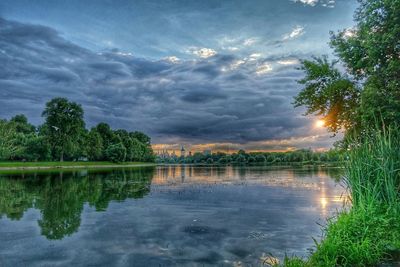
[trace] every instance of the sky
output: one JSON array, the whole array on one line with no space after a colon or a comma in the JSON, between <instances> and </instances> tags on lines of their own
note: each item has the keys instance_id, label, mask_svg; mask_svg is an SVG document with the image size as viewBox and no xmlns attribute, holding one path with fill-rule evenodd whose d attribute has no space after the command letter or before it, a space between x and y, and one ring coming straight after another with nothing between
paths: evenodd
<instances>
[{"instance_id":1,"label":"sky","mask_svg":"<svg viewBox=\"0 0 400 267\"><path fill-rule=\"evenodd\" d=\"M300 60L323 55L333 56L329 43L329 32L353 27L353 14L357 6L356 0L235 0L228 1L206 0L118 0L1 0L0 6L0 118L8 119L23 112L34 125L43 123L41 113L46 102L55 97L64 97L81 104L84 109L87 129L101 122L107 122L115 129L120 128L143 131L151 137L156 149L175 149L183 145L192 150L284 150L302 148L327 149L338 139L324 129L315 127L317 117L303 116L305 108L293 108L293 98L302 88L297 82L305 74L298 69Z\"/></svg>"}]
</instances>

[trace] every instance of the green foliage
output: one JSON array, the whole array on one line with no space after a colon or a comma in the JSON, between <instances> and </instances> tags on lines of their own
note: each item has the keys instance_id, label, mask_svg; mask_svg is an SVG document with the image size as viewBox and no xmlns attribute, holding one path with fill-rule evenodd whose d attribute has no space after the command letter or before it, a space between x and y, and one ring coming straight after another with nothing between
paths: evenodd
<instances>
[{"instance_id":1,"label":"green foliage","mask_svg":"<svg viewBox=\"0 0 400 267\"><path fill-rule=\"evenodd\" d=\"M317 246L316 252L311 256L310 261L311 266L373 266L382 261L390 259L389 248L395 248L396 244L400 238L400 213L392 213L384 207L371 207L365 210L354 208L349 212L345 212L340 215L337 220L330 221L327 227L325 239Z\"/></svg>"},{"instance_id":2,"label":"green foliage","mask_svg":"<svg viewBox=\"0 0 400 267\"><path fill-rule=\"evenodd\" d=\"M335 68L336 62L329 62L326 56L322 58L314 58L314 60L303 60L301 68L307 76L298 82L305 87L297 96L294 103L296 107L301 106L306 106L307 110L306 115L311 114L315 114L323 117L326 127L331 131L337 133L341 128L348 129L353 128L356 120L355 115L355 110L359 103L359 90L354 82L350 81L348 77Z\"/></svg>"},{"instance_id":3,"label":"green foliage","mask_svg":"<svg viewBox=\"0 0 400 267\"><path fill-rule=\"evenodd\" d=\"M121 162L125 161L126 157L126 149L122 143L118 143L118 144L109 145L105 152L107 159L113 162Z\"/></svg>"},{"instance_id":4,"label":"green foliage","mask_svg":"<svg viewBox=\"0 0 400 267\"><path fill-rule=\"evenodd\" d=\"M358 144L349 151L349 160L347 166L346 182L350 189L353 206L357 208L361 208L365 209L369 206L378 206L395 207L400 208L400 198L399 194L400 184L400 155L399 151L400 145L400 131L398 127L391 128L382 130L378 129L370 132L361 144Z\"/></svg>"},{"instance_id":5,"label":"green foliage","mask_svg":"<svg viewBox=\"0 0 400 267\"><path fill-rule=\"evenodd\" d=\"M103 139L102 139L100 134L95 130L97 129L93 129L88 133L87 138L87 155L90 161L91 160L95 161L97 160L101 160L103 157Z\"/></svg>"},{"instance_id":6,"label":"green foliage","mask_svg":"<svg viewBox=\"0 0 400 267\"><path fill-rule=\"evenodd\" d=\"M45 118L46 132L46 136L51 146L53 155L59 155L60 161L63 161L65 153L71 153L77 145L77 141L82 133L84 128L83 114L83 110L81 106L64 98L54 98L46 104L46 107L42 114Z\"/></svg>"},{"instance_id":7,"label":"green foliage","mask_svg":"<svg viewBox=\"0 0 400 267\"><path fill-rule=\"evenodd\" d=\"M264 155L260 154L259 154L255 156L255 161L261 163L267 162L266 161L266 157Z\"/></svg>"},{"instance_id":8,"label":"green foliage","mask_svg":"<svg viewBox=\"0 0 400 267\"><path fill-rule=\"evenodd\" d=\"M227 164L228 162L228 161L227 157L223 156L218 160L219 165L220 164Z\"/></svg>"},{"instance_id":9,"label":"green foliage","mask_svg":"<svg viewBox=\"0 0 400 267\"><path fill-rule=\"evenodd\" d=\"M27 137L27 140L25 144L25 148L24 152L26 152L20 157L29 161L46 161L51 159L51 151L50 146L47 140L44 136L38 136L34 134L32 134Z\"/></svg>"},{"instance_id":10,"label":"green foliage","mask_svg":"<svg viewBox=\"0 0 400 267\"><path fill-rule=\"evenodd\" d=\"M245 157L244 153L240 153L240 152L239 150L239 154L236 158L236 162L241 163L242 163L242 164L247 162L246 155Z\"/></svg>"},{"instance_id":11,"label":"green foliage","mask_svg":"<svg viewBox=\"0 0 400 267\"><path fill-rule=\"evenodd\" d=\"M307 164L332 163L343 161L343 151L335 149L330 150L326 152L316 152L306 149L301 149L299 150L284 152L254 152L248 153L243 150L238 151L238 153L228 154L221 152L211 154L206 154L197 152L190 156L186 156L183 160L175 156L164 157L166 155L159 155L156 161L160 163L178 163L199 164L208 163L209 158L213 159L213 163L224 164L230 163L235 164L263 165L266 164L289 164L296 163Z\"/></svg>"},{"instance_id":12,"label":"green foliage","mask_svg":"<svg viewBox=\"0 0 400 267\"><path fill-rule=\"evenodd\" d=\"M19 154L23 151L23 147L20 141L21 135L22 134L18 133L16 128L16 124L2 120L0 120L0 160L4 160L12 158Z\"/></svg>"},{"instance_id":13,"label":"green foliage","mask_svg":"<svg viewBox=\"0 0 400 267\"><path fill-rule=\"evenodd\" d=\"M305 87L295 99L295 106L307 106L307 114L316 114L324 117L328 129L335 133L342 128L349 133L361 135L370 127L370 123L377 118L382 118L382 125L386 127L400 121L400 49L398 41L400 37L400 0L360 0L360 6L356 12L355 17L356 24L354 28L341 31L337 33L332 33L331 44L341 65L345 67L345 71L339 71L335 66L335 62L329 62L326 57L303 61L302 68L307 76L299 82Z\"/></svg>"},{"instance_id":14,"label":"green foliage","mask_svg":"<svg viewBox=\"0 0 400 267\"><path fill-rule=\"evenodd\" d=\"M28 120L26 116L22 114L20 114L15 116L9 121L15 124L16 130L18 133L29 134L34 133L36 129L34 128L36 127L29 123L28 124Z\"/></svg>"},{"instance_id":15,"label":"green foliage","mask_svg":"<svg viewBox=\"0 0 400 267\"><path fill-rule=\"evenodd\" d=\"M380 262L390 260L393 253L400 250L400 155L399 151L400 145L400 131L398 127L382 129L376 128L367 134L362 143L354 142L348 153L349 159L346 165L346 175L345 180L350 190L351 210L340 213L336 219L329 220L325 232L325 237L322 242L316 244L316 251L301 266L375 266ZM283 265L288 266L294 262L299 263L298 259L287 259Z\"/></svg>"},{"instance_id":16,"label":"green foliage","mask_svg":"<svg viewBox=\"0 0 400 267\"><path fill-rule=\"evenodd\" d=\"M130 132L121 129L113 131L107 123L100 123L89 131L84 128L83 113L81 106L64 98L55 98L47 103L43 115L46 119L45 123L36 129L33 125L29 124L25 115L18 115L14 117L9 121L4 120L0 120L0 160L42 161L57 160L85 160L89 159L94 161L109 160L117 162L130 161L137 161L154 162L155 158L150 141L150 137L138 131Z\"/></svg>"},{"instance_id":17,"label":"green foliage","mask_svg":"<svg viewBox=\"0 0 400 267\"><path fill-rule=\"evenodd\" d=\"M390 261L395 252L400 249L400 213L393 213L379 207L364 210L354 209L348 212L341 213L336 220L330 220L325 230L325 238L321 243L317 243L315 252L306 260L295 257L291 258L287 257L281 265L287 267L293 266L306 267L315 267L313 266L326 267L336 266L351 267L375 266L382 261Z\"/></svg>"}]
</instances>

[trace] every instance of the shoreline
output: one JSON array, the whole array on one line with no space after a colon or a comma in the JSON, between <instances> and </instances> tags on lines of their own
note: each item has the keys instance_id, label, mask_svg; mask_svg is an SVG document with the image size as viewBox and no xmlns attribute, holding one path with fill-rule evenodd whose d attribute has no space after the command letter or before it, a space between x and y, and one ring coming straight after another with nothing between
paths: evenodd
<instances>
[{"instance_id":1,"label":"shoreline","mask_svg":"<svg viewBox=\"0 0 400 267\"><path fill-rule=\"evenodd\" d=\"M72 165L74 164L68 165L57 165L51 166L53 165L31 166L4 166L4 167L0 165L0 171L17 170L45 170L72 169L91 169L112 168L122 168L126 167L130 168L135 167L140 167L157 166L157 164L155 163L148 163L126 164L115 164L109 163L111 164L97 164L99 165L93 164L88 164Z\"/></svg>"},{"instance_id":2,"label":"shoreline","mask_svg":"<svg viewBox=\"0 0 400 267\"><path fill-rule=\"evenodd\" d=\"M69 164L69 162L65 162L59 165L55 162L50 162L46 164L48 162L34 162L36 163L29 162L25 163L17 162L10 162L11 164L7 166L6 164L0 162L0 171L25 170L49 170L72 169L91 169L114 168L129 168L138 167L161 166L185 166L208 167L219 167L234 166L257 167L265 166L272 167L311 167L315 166L324 167L334 167L343 168L343 166L339 164L323 164L319 163L309 164L310 163L303 164L299 163L291 164L222 164L206 164L202 163L196 164L183 164L177 163L173 164L169 163L130 163L126 164L122 163L108 163L104 164L92 162L88 164L84 164L83 162L78 162L81 164ZM17 164L16 166L12 166L13 164Z\"/></svg>"}]
</instances>

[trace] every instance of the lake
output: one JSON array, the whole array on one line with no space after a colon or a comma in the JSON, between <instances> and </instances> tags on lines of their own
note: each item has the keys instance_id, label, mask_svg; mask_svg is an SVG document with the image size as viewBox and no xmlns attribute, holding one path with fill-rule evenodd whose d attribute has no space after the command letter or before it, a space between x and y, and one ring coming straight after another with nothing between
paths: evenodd
<instances>
[{"instance_id":1,"label":"lake","mask_svg":"<svg viewBox=\"0 0 400 267\"><path fill-rule=\"evenodd\" d=\"M321 226L327 218L343 207L344 188L337 182L341 176L341 169L317 167L233 167L160 166L127 169L25 172L0 175L0 266L211 266L260 266L270 254L280 259L285 255L307 256L314 245L313 238L321 239Z\"/></svg>"}]
</instances>

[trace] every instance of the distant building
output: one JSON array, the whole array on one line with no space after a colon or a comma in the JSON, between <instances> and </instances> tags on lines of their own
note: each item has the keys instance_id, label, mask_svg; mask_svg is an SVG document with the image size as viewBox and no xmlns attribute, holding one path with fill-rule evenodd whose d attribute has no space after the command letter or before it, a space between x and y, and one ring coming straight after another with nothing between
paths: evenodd
<instances>
[{"instance_id":1,"label":"distant building","mask_svg":"<svg viewBox=\"0 0 400 267\"><path fill-rule=\"evenodd\" d=\"M181 147L181 157L185 157L186 152L183 145Z\"/></svg>"},{"instance_id":2,"label":"distant building","mask_svg":"<svg viewBox=\"0 0 400 267\"><path fill-rule=\"evenodd\" d=\"M190 151L189 151L188 156L191 157L192 156L192 152Z\"/></svg>"},{"instance_id":3,"label":"distant building","mask_svg":"<svg viewBox=\"0 0 400 267\"><path fill-rule=\"evenodd\" d=\"M161 150L163 151L158 151L157 156L158 154L158 157L163 159L170 158L170 154L169 154L168 150Z\"/></svg>"}]
</instances>

